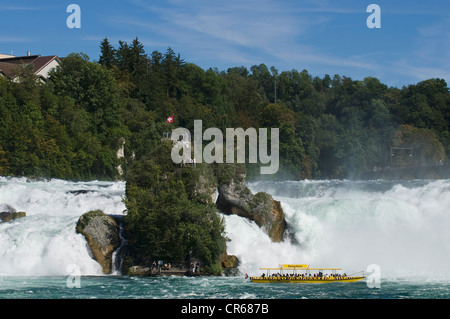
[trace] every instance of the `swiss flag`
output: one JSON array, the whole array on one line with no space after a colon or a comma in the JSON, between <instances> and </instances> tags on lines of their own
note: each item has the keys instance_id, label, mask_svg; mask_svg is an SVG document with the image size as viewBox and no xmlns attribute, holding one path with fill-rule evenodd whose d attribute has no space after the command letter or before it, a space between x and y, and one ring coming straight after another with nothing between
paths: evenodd
<instances>
[{"instance_id":1,"label":"swiss flag","mask_svg":"<svg viewBox=\"0 0 450 319\"><path fill-rule=\"evenodd\" d=\"M173 121L173 116L169 116L168 118L167 116L167 123L172 123Z\"/></svg>"}]
</instances>

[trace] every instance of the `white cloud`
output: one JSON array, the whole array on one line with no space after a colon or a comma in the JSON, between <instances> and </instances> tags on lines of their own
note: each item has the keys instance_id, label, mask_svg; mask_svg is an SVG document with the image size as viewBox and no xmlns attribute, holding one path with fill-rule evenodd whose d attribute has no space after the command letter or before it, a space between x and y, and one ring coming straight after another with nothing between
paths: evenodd
<instances>
[{"instance_id":1,"label":"white cloud","mask_svg":"<svg viewBox=\"0 0 450 319\"><path fill-rule=\"evenodd\" d=\"M362 31L365 27L366 5L353 1L343 4L327 0L316 1L308 0L298 1L252 0L246 1L238 0L218 1L192 0L188 2L180 0L168 0L162 5L157 2L145 2L141 0L128 0L139 10L143 12L142 16L129 16L113 17L113 21L124 29L131 28L139 31L139 40L146 39L145 45L155 45L165 48L169 46L181 53L186 60L205 67L218 67L222 69L233 66L242 65L249 67L254 64L264 63L269 66L275 65L279 70L306 69L313 74L340 74L362 79L367 76L376 76L386 83L395 85L406 78L420 80L431 77L447 77L450 54L450 23L437 22L417 30L416 38L407 43L412 47L404 47L389 45L373 46L365 51L364 45L371 41L355 29L360 20ZM382 41L395 40L391 30L384 28L373 38ZM395 18L394 10L398 7L391 7L391 12L387 10L381 12ZM388 37L380 36L384 32ZM145 17L146 12L150 18ZM446 16L433 16L442 18ZM411 14L406 10L405 14Z\"/></svg>"},{"instance_id":2,"label":"white cloud","mask_svg":"<svg viewBox=\"0 0 450 319\"><path fill-rule=\"evenodd\" d=\"M437 21L430 25L424 26L418 28L418 36L416 46L415 55L422 59L434 62L444 62L448 63L450 56L450 19L446 19Z\"/></svg>"},{"instance_id":3,"label":"white cloud","mask_svg":"<svg viewBox=\"0 0 450 319\"><path fill-rule=\"evenodd\" d=\"M0 42L8 43L9 42L25 42L38 41L35 39L23 37L7 36L0 36Z\"/></svg>"},{"instance_id":4,"label":"white cloud","mask_svg":"<svg viewBox=\"0 0 450 319\"><path fill-rule=\"evenodd\" d=\"M134 4L157 15L158 19L150 21L139 21L134 18L114 20L118 22L143 28L161 35L175 48L177 43L185 52L196 51L199 59L203 60L213 56L223 64L230 63L236 64L261 63L267 63L284 65L317 64L335 65L362 68L373 68L372 64L352 58L340 58L321 53L319 49L301 38L328 23L328 18L324 15L309 16L307 12L355 12L355 9L333 8L326 5L309 7L309 10L294 7L278 1L263 0L255 1L207 1L195 0L188 2L175 0L169 1L169 6L160 6L150 5L139 0L131 0Z\"/></svg>"},{"instance_id":5,"label":"white cloud","mask_svg":"<svg viewBox=\"0 0 450 319\"><path fill-rule=\"evenodd\" d=\"M449 84L450 78L450 19L445 18L435 20L429 24L418 26L415 38L409 53L392 62L390 66L393 72L406 75L411 78L420 81L432 78L440 78L445 79Z\"/></svg>"},{"instance_id":6,"label":"white cloud","mask_svg":"<svg viewBox=\"0 0 450 319\"><path fill-rule=\"evenodd\" d=\"M38 10L42 9L40 7L32 6L2 6L1 8L0 6L0 11L31 11Z\"/></svg>"}]
</instances>

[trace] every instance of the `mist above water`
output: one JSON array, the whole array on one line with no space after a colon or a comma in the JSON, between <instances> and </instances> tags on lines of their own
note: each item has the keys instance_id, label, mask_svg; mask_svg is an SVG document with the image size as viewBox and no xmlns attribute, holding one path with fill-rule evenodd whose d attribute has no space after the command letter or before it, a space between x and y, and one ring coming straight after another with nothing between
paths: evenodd
<instances>
[{"instance_id":1,"label":"mist above water","mask_svg":"<svg viewBox=\"0 0 450 319\"><path fill-rule=\"evenodd\" d=\"M265 191L281 202L293 241L287 240L281 243L274 243L253 223L243 220L236 216L225 216L230 240L227 252L236 254L241 261L241 272L259 274L259 267L276 267L280 264L286 263L309 264L313 267L340 267L348 273L364 270L371 264L379 265L383 274L424 274L432 272L450 272L450 266L450 184L450 180L393 182L387 181L366 181L362 182L325 180L319 181L254 182L248 185L253 192Z\"/></svg>"}]
</instances>

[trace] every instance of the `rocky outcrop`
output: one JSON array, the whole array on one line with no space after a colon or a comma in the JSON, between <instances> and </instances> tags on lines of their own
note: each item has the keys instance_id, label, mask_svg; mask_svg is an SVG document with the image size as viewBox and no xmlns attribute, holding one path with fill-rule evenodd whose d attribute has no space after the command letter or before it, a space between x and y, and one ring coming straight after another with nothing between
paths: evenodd
<instances>
[{"instance_id":1,"label":"rocky outcrop","mask_svg":"<svg viewBox=\"0 0 450 319\"><path fill-rule=\"evenodd\" d=\"M239 264L239 260L235 255L231 255L225 254L221 256L220 261L220 265L222 269L223 274L227 276L235 276L239 275L239 271L238 268Z\"/></svg>"},{"instance_id":2,"label":"rocky outcrop","mask_svg":"<svg viewBox=\"0 0 450 319\"><path fill-rule=\"evenodd\" d=\"M239 263L239 262L238 258L234 255L230 255L226 254L221 257L220 264L223 269L227 269L234 268L238 267Z\"/></svg>"},{"instance_id":3,"label":"rocky outcrop","mask_svg":"<svg viewBox=\"0 0 450 319\"><path fill-rule=\"evenodd\" d=\"M142 266L132 266L128 268L127 273L128 276L151 276L152 273L151 268Z\"/></svg>"},{"instance_id":4,"label":"rocky outcrop","mask_svg":"<svg viewBox=\"0 0 450 319\"><path fill-rule=\"evenodd\" d=\"M118 142L120 146L119 147L116 153L116 158L119 160L125 158L124 152L125 146L125 138L121 137ZM124 173L122 166L122 164L119 164L116 168L117 172L118 170L119 177L123 177Z\"/></svg>"},{"instance_id":5,"label":"rocky outcrop","mask_svg":"<svg viewBox=\"0 0 450 319\"><path fill-rule=\"evenodd\" d=\"M17 212L16 209L11 206L7 204L0 204L0 220L4 222L9 222L18 218L25 217L27 213L23 212Z\"/></svg>"},{"instance_id":6,"label":"rocky outcrop","mask_svg":"<svg viewBox=\"0 0 450 319\"><path fill-rule=\"evenodd\" d=\"M192 189L192 196L196 198L197 201L204 204L214 204L217 199L217 185L213 177L206 176L202 174L196 180L193 188Z\"/></svg>"},{"instance_id":7,"label":"rocky outcrop","mask_svg":"<svg viewBox=\"0 0 450 319\"><path fill-rule=\"evenodd\" d=\"M80 217L76 226L76 231L84 235L87 241L93 257L102 267L103 273L108 274L112 272L112 258L113 252L120 246L119 226L116 220L112 217L99 210L95 210L84 214Z\"/></svg>"},{"instance_id":8,"label":"rocky outcrop","mask_svg":"<svg viewBox=\"0 0 450 319\"><path fill-rule=\"evenodd\" d=\"M273 199L271 195L263 192L252 194L245 183L245 176L242 175L231 178L230 182L220 184L218 190L218 196L217 205L225 214L235 214L249 219L253 221L267 233L274 242L282 241L286 225L285 218L280 202Z\"/></svg>"}]
</instances>

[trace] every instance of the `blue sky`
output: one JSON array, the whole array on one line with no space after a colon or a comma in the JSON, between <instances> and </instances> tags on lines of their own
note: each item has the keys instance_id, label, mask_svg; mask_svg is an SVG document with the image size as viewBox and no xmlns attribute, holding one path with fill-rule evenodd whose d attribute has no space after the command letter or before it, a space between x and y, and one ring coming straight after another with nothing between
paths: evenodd
<instances>
[{"instance_id":1,"label":"blue sky","mask_svg":"<svg viewBox=\"0 0 450 319\"><path fill-rule=\"evenodd\" d=\"M116 48L119 40L130 42L137 37L143 43L148 54L155 50L165 53L169 46L186 61L194 63L205 69L212 67L221 71L234 66L250 67L261 63L277 68L279 72L294 69L300 71L305 69L314 76L332 75L337 74L359 80L369 76L377 77L386 85L399 87L431 78L443 78L450 84L450 0L427 1L421 0L251 0L165 0L89 0L39 0L0 0L0 53L22 55L29 51L33 54L65 56L72 52L84 52L93 60L97 60L100 53L99 44L106 36ZM373 3L381 7L381 29L369 29L365 23L370 14L366 12L367 6ZM71 14L66 12L67 6L73 3L81 7L81 29L69 29L66 24L67 17Z\"/></svg>"}]
</instances>

